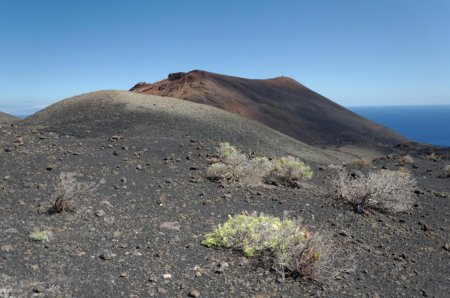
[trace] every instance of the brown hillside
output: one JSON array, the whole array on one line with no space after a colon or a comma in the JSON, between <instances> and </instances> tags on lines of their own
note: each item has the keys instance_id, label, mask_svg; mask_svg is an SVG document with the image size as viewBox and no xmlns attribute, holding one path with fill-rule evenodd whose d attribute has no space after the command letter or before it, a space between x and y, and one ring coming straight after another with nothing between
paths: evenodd
<instances>
[{"instance_id":1,"label":"brown hillside","mask_svg":"<svg viewBox=\"0 0 450 298\"><path fill-rule=\"evenodd\" d=\"M257 121L297 139L313 145L336 146L355 144L395 144L405 141L404 137L390 130L359 116L288 77L279 77L271 79L248 79L223 75L202 71L195 70L187 73L178 73L170 74L167 79L151 84L143 82L135 85L130 91L141 93L173 97L215 106Z\"/></svg>"}]
</instances>

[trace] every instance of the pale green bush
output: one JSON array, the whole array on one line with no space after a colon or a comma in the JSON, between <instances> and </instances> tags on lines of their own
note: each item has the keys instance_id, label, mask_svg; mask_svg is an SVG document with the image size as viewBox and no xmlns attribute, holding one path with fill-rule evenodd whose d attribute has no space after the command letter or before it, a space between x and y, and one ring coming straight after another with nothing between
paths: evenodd
<instances>
[{"instance_id":1,"label":"pale green bush","mask_svg":"<svg viewBox=\"0 0 450 298\"><path fill-rule=\"evenodd\" d=\"M272 169L269 176L269 179L275 182L288 186L294 186L300 181L306 179L311 179L313 173L310 167L305 165L304 163L297 158L290 156L275 159L272 163Z\"/></svg>"},{"instance_id":2,"label":"pale green bush","mask_svg":"<svg viewBox=\"0 0 450 298\"><path fill-rule=\"evenodd\" d=\"M239 151L233 146L228 142L222 142L224 143L220 143L219 146L218 150L220 157L224 159L226 158L230 158L235 155L239 153Z\"/></svg>"},{"instance_id":3,"label":"pale green bush","mask_svg":"<svg viewBox=\"0 0 450 298\"><path fill-rule=\"evenodd\" d=\"M39 231L31 232L29 235L29 239L35 241L48 241L51 236L52 236L52 232L48 230L41 230L43 231Z\"/></svg>"},{"instance_id":4,"label":"pale green bush","mask_svg":"<svg viewBox=\"0 0 450 298\"><path fill-rule=\"evenodd\" d=\"M310 167L306 165L297 158L290 156L278 158L274 160L270 160L266 157L258 157L250 158L229 143L220 143L218 150L218 154L220 161L211 165L207 170L207 176L212 179L235 183L246 186L254 187L265 183L276 184L280 184L288 186L297 186L299 181L305 179L310 179L313 173Z\"/></svg>"},{"instance_id":5,"label":"pale green bush","mask_svg":"<svg viewBox=\"0 0 450 298\"><path fill-rule=\"evenodd\" d=\"M292 220L282 219L276 217L254 213L250 215L242 214L229 217L228 221L216 228L213 233L207 234L202 242L202 244L208 247L224 247L243 251L245 256L250 257L267 253L271 258L274 268L284 276L285 273L304 278L313 278L318 276L319 272L328 261L328 249L325 249L320 236L314 235L297 222Z\"/></svg>"}]
</instances>

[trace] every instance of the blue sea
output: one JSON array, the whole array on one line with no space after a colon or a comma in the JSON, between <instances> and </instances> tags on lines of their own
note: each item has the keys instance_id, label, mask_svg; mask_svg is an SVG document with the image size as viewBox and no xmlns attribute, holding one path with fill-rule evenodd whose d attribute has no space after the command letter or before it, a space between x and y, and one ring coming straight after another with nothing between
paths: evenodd
<instances>
[{"instance_id":1,"label":"blue sea","mask_svg":"<svg viewBox=\"0 0 450 298\"><path fill-rule=\"evenodd\" d=\"M399 106L355 107L346 107L356 113L377 123L394 130L412 140L425 143L442 146L450 146L450 105L436 105L432 106Z\"/></svg>"}]
</instances>

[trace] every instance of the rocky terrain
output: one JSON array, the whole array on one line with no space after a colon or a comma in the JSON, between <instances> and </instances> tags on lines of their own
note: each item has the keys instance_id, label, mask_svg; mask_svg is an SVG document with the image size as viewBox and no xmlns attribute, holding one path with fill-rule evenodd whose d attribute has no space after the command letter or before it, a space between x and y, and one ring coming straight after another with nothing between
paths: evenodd
<instances>
[{"instance_id":1,"label":"rocky terrain","mask_svg":"<svg viewBox=\"0 0 450 298\"><path fill-rule=\"evenodd\" d=\"M184 100L122 91L100 91L79 96L59 102L22 121L0 127L0 297L198 297L447 297L450 290L450 178L444 167L450 163L450 149L407 143L370 151L363 146L323 149L306 144L261 124L213 107ZM280 217L301 218L311 231L329 234L332 248L342 252L340 256L351 268L330 281L326 272L315 280L305 280L288 277L284 280L261 257L247 258L239 251L201 246L204 235L227 220L227 215L256 211ZM207 179L206 172L220 142L230 142L249 155L274 157L293 155L310 165L314 173L312 179L295 188L278 185L252 187L225 185ZM415 201L412 210L396 214L368 209L362 214L354 213L354 207L339 199L332 186L333 179L343 168L356 175L383 169L398 170L402 167L411 172L418 185L409 190ZM55 203L65 192L74 194L67 203L55 208Z\"/></svg>"},{"instance_id":2,"label":"rocky terrain","mask_svg":"<svg viewBox=\"0 0 450 298\"><path fill-rule=\"evenodd\" d=\"M169 75L167 79L152 84L141 82L134 86L130 91L142 93L179 98L194 102L211 105L259 122L307 144L324 146L369 145L396 144L407 140L398 134L366 119L361 117L288 77L279 77L271 79L247 79L197 70L186 73L174 73Z\"/></svg>"},{"instance_id":3,"label":"rocky terrain","mask_svg":"<svg viewBox=\"0 0 450 298\"><path fill-rule=\"evenodd\" d=\"M2 112L0 112L0 125L8 124L13 122L14 121L18 120L19 118L16 117Z\"/></svg>"}]
</instances>

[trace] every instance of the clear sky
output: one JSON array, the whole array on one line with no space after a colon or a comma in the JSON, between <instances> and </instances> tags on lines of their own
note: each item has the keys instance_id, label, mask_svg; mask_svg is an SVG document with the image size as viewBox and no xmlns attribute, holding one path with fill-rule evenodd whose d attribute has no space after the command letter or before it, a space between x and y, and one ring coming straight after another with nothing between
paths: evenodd
<instances>
[{"instance_id":1,"label":"clear sky","mask_svg":"<svg viewBox=\"0 0 450 298\"><path fill-rule=\"evenodd\" d=\"M73 0L0 0L0 106L14 107L21 106L36 107L78 94L101 89L128 89L141 80L151 82L163 79L171 72L199 69L225 74L251 78L269 78L283 75L294 78L317 92L343 105L450 104L450 0L316 0L302 1L288 0L258 1L226 0L117 1Z\"/></svg>"}]
</instances>

